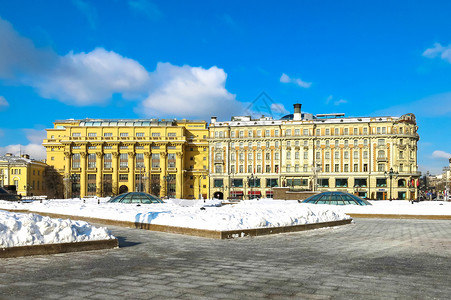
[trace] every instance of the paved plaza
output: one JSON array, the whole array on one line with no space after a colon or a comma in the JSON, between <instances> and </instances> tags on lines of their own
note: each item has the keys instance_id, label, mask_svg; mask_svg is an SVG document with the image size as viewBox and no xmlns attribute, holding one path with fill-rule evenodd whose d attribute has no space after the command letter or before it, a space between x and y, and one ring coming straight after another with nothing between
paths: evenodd
<instances>
[{"instance_id":1,"label":"paved plaza","mask_svg":"<svg viewBox=\"0 0 451 300\"><path fill-rule=\"evenodd\" d=\"M305 232L228 240L218 240L116 227L110 227L120 241L121 248L117 249L53 255L4 259L0 259L0 299L181 299L288 299L451 299L451 221L426 220L356 219L354 224Z\"/></svg>"}]
</instances>

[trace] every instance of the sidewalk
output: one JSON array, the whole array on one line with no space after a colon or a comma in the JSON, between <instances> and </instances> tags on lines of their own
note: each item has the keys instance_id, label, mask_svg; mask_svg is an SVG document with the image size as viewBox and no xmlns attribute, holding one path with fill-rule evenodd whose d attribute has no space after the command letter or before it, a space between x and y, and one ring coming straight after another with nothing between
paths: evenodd
<instances>
[{"instance_id":1,"label":"sidewalk","mask_svg":"<svg viewBox=\"0 0 451 300\"><path fill-rule=\"evenodd\" d=\"M230 240L217 240L117 227L110 227L120 242L121 249L94 251L43 256L2 259L0 270L0 299L125 299L167 299L171 298L192 299L251 299L262 298L325 299L349 299L426 298L447 299L451 298L451 288L448 283L451 273L451 227L449 221L433 220L356 219L354 224L305 232Z\"/></svg>"}]
</instances>

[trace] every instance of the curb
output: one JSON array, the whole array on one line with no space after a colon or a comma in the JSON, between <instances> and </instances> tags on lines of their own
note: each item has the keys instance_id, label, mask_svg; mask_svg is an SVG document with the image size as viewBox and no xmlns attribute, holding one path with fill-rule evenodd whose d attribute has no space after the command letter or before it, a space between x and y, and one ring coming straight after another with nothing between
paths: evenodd
<instances>
[{"instance_id":1,"label":"curb","mask_svg":"<svg viewBox=\"0 0 451 300\"><path fill-rule=\"evenodd\" d=\"M257 228L253 229L243 229L224 231L220 231L182 227L133 222L112 220L106 219L57 214L51 213L17 210L7 210L11 212L33 213L54 218L69 218L75 220L80 220L93 223L133 228L159 232L172 233L216 239L228 239L249 236L259 236L273 234L296 232L321 228L327 227L331 227L349 224L353 221L351 219L299 225L280 227Z\"/></svg>"},{"instance_id":2,"label":"curb","mask_svg":"<svg viewBox=\"0 0 451 300\"><path fill-rule=\"evenodd\" d=\"M349 213L345 213L348 215L352 217L353 218L370 218L391 219L415 219L434 220L451 220L451 216L447 215L415 215L393 214L367 214Z\"/></svg>"},{"instance_id":3,"label":"curb","mask_svg":"<svg viewBox=\"0 0 451 300\"><path fill-rule=\"evenodd\" d=\"M0 248L0 258L9 258L25 256L40 255L45 255L61 253L75 252L97 250L105 249L118 248L119 246L117 239L112 239L110 240L100 240L68 243L48 244L25 246L2 248Z\"/></svg>"}]
</instances>

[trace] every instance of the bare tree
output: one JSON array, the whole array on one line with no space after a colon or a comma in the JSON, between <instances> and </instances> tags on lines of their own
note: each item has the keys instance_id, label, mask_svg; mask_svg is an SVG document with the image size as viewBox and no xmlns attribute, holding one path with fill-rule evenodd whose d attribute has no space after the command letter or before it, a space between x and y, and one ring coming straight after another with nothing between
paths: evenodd
<instances>
[{"instance_id":1,"label":"bare tree","mask_svg":"<svg viewBox=\"0 0 451 300\"><path fill-rule=\"evenodd\" d=\"M53 166L48 166L45 168L44 177L44 184L46 192L48 199L55 199L64 198L64 191L63 176L57 172Z\"/></svg>"}]
</instances>

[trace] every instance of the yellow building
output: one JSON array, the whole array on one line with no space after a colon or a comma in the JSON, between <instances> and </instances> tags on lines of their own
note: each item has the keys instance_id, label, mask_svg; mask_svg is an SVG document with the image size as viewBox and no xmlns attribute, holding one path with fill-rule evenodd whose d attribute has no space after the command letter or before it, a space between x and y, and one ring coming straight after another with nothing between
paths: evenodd
<instances>
[{"instance_id":1,"label":"yellow building","mask_svg":"<svg viewBox=\"0 0 451 300\"><path fill-rule=\"evenodd\" d=\"M249 116L233 117L231 121L220 122L213 117L209 128L210 170L210 194L218 198L236 198L273 197L272 188L283 186L296 190L344 191L372 199L413 199L417 197L417 191L412 182L419 178L420 174L417 169L417 142L419 138L414 114L407 114L400 117L346 117L342 114L321 114L315 115L301 113L301 104L294 104L294 113L277 120L267 117L253 119Z\"/></svg>"},{"instance_id":2,"label":"yellow building","mask_svg":"<svg viewBox=\"0 0 451 300\"><path fill-rule=\"evenodd\" d=\"M47 163L55 168L63 176L66 197L107 196L133 191L144 191L163 197L188 198L194 199L208 196L208 143L206 139L208 134L207 123L203 121L142 119L115 120L99 119L91 119L79 120L70 119L54 122L54 128L47 130L47 138L43 144L46 148L47 154Z\"/></svg>"},{"instance_id":3,"label":"yellow building","mask_svg":"<svg viewBox=\"0 0 451 300\"><path fill-rule=\"evenodd\" d=\"M45 195L45 180L44 176L47 165L43 162L30 159L28 155L15 156L10 153L8 153L3 156L0 156L0 185L11 191L15 190L19 195L26 196L36 196Z\"/></svg>"}]
</instances>

